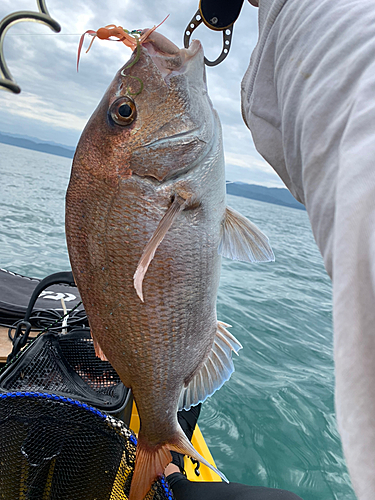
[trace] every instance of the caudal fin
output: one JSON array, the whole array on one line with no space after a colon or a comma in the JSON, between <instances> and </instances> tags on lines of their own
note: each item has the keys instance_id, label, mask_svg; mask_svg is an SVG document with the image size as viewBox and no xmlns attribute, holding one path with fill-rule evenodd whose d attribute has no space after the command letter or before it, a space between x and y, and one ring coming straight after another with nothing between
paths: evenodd
<instances>
[{"instance_id":1,"label":"caudal fin","mask_svg":"<svg viewBox=\"0 0 375 500\"><path fill-rule=\"evenodd\" d=\"M145 442L140 432L137 445L135 466L129 496L129 500L144 500L144 498L150 489L153 482L164 473L165 467L171 462L172 458L168 445L160 445L151 447Z\"/></svg>"},{"instance_id":2,"label":"caudal fin","mask_svg":"<svg viewBox=\"0 0 375 500\"><path fill-rule=\"evenodd\" d=\"M184 434L181 431L171 442L164 445L160 445L151 447L142 437L141 432L138 439L135 467L130 490L129 500L143 500L150 489L153 482L164 473L165 467L171 462L172 458L170 451L171 450L187 455L199 461L207 466L215 472L226 482L229 482L224 475L208 462L197 452Z\"/></svg>"}]
</instances>

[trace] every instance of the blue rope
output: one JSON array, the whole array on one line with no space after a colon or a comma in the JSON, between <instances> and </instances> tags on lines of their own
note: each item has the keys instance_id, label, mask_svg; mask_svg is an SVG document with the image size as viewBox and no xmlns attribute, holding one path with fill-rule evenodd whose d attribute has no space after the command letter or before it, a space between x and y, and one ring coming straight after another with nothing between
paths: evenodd
<instances>
[{"instance_id":1,"label":"blue rope","mask_svg":"<svg viewBox=\"0 0 375 500\"><path fill-rule=\"evenodd\" d=\"M40 398L47 399L64 402L78 407L83 408L98 416L104 420L107 418L105 414L93 407L86 404L73 399L60 396L54 394L38 392L9 392L0 394L0 399L20 397L33 398Z\"/></svg>"},{"instance_id":2,"label":"blue rope","mask_svg":"<svg viewBox=\"0 0 375 500\"><path fill-rule=\"evenodd\" d=\"M161 476L159 479L168 500L174 500L174 499L168 484L164 476Z\"/></svg>"}]
</instances>

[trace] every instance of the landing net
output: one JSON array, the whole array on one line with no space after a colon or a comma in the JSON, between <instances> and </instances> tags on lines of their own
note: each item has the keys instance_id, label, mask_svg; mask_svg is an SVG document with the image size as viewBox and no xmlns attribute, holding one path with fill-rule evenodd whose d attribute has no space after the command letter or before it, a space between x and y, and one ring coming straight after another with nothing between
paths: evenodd
<instances>
[{"instance_id":1,"label":"landing net","mask_svg":"<svg viewBox=\"0 0 375 500\"><path fill-rule=\"evenodd\" d=\"M123 422L89 405L70 398L42 392L8 392L0 394L0 499L8 500L127 500L134 468L136 448L136 437ZM162 478L154 483L146 498L148 500L174 500L165 480Z\"/></svg>"}]
</instances>

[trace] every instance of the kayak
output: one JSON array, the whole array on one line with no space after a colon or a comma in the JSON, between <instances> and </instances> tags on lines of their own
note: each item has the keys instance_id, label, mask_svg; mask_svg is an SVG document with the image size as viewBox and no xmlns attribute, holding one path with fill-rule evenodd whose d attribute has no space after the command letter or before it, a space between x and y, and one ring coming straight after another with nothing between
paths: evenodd
<instances>
[{"instance_id":1,"label":"kayak","mask_svg":"<svg viewBox=\"0 0 375 500\"><path fill-rule=\"evenodd\" d=\"M40 284L41 280L28 278L5 270L0 270L0 325L0 367L4 365L9 354L12 350L13 345L8 335L8 326L20 321L24 318L33 292ZM62 285L55 284L45 289L39 296L33 308L33 322L39 313L39 318L33 326L37 331L50 316L62 315L66 311L75 310L76 316L71 314L70 321L80 322L84 326L86 319L82 305L80 307L80 297L77 288L73 286L68 286L66 283ZM214 481L221 481L219 476L202 463L199 467L188 458L184 457L184 466L188 480L209 482ZM211 464L216 465L200 429L197 424L192 439L192 443L197 452ZM139 430L140 422L136 406L131 397L126 397L126 408L122 408L122 415L127 414L127 421L131 430L137 435ZM106 411L101 407L99 411ZM69 333L64 335L69 338ZM89 402L94 406L95 402ZM4 389L0 388L0 392Z\"/></svg>"}]
</instances>

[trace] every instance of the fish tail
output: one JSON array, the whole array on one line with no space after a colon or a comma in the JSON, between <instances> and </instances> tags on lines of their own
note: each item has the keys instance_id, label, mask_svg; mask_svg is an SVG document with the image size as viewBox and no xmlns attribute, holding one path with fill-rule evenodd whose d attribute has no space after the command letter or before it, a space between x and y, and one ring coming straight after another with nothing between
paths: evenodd
<instances>
[{"instance_id":1,"label":"fish tail","mask_svg":"<svg viewBox=\"0 0 375 500\"><path fill-rule=\"evenodd\" d=\"M130 490L129 500L143 500L150 489L154 481L163 474L166 467L172 460L170 450L189 456L202 463L211 469L221 477L226 482L228 482L227 478L211 464L204 459L194 448L183 432L179 432L171 441L163 445L151 446L144 440L141 433L139 434L137 446L135 467Z\"/></svg>"},{"instance_id":2,"label":"fish tail","mask_svg":"<svg viewBox=\"0 0 375 500\"><path fill-rule=\"evenodd\" d=\"M171 461L172 457L167 444L154 446L149 445L143 438L140 432L138 439L137 445L135 466L129 496L129 500L143 500L150 489L154 481L163 474L166 467Z\"/></svg>"}]
</instances>

